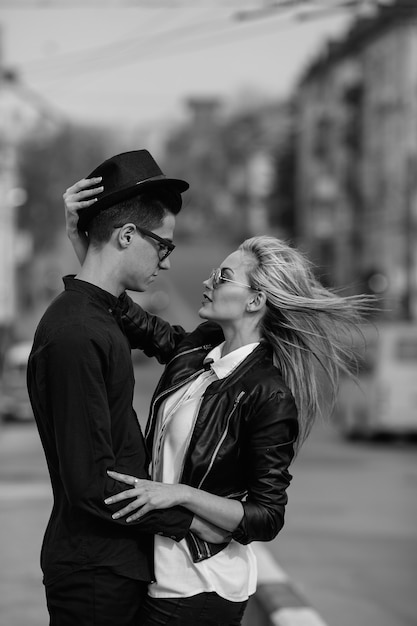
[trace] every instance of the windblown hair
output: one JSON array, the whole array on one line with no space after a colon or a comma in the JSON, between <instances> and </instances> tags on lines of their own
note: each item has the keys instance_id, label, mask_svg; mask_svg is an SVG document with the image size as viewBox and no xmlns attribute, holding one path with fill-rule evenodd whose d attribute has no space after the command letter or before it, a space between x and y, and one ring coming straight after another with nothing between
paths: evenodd
<instances>
[{"instance_id":1,"label":"windblown hair","mask_svg":"<svg viewBox=\"0 0 417 626\"><path fill-rule=\"evenodd\" d=\"M88 233L90 241L93 245L99 245L109 240L115 227L131 222L151 230L160 226L164 218L168 212L175 214L178 212L177 206L178 202L177 198L178 194L167 190L157 190L159 191L148 192L122 201L100 212L91 222L88 226Z\"/></svg>"},{"instance_id":2,"label":"windblown hair","mask_svg":"<svg viewBox=\"0 0 417 626\"><path fill-rule=\"evenodd\" d=\"M335 403L340 372L351 373L351 365L357 361L352 338L356 332L360 332L360 324L372 308L372 299L365 295L342 297L323 287L315 277L311 264L302 253L281 240L267 236L257 236L244 241L239 248L254 259L253 267L248 266L249 282L254 289L264 291L267 297L267 311L261 323L261 335L273 348L274 362L293 395L297 406L300 432L298 442L298 448L308 435L317 416L324 414L326 402L325 384L330 392L331 406Z\"/></svg>"}]
</instances>

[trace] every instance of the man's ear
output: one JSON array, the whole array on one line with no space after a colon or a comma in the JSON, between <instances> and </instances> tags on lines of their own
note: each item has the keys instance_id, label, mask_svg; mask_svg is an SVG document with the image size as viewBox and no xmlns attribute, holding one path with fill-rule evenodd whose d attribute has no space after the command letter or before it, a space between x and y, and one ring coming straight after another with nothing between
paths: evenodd
<instances>
[{"instance_id":1,"label":"man's ear","mask_svg":"<svg viewBox=\"0 0 417 626\"><path fill-rule=\"evenodd\" d=\"M123 248L127 248L130 244L132 240L133 235L136 229L135 225L129 223L121 227L118 233L117 238L119 245Z\"/></svg>"},{"instance_id":2,"label":"man's ear","mask_svg":"<svg viewBox=\"0 0 417 626\"><path fill-rule=\"evenodd\" d=\"M257 291L252 294L247 304L247 310L250 312L256 312L262 310L266 305L266 296L264 292L260 291Z\"/></svg>"}]
</instances>

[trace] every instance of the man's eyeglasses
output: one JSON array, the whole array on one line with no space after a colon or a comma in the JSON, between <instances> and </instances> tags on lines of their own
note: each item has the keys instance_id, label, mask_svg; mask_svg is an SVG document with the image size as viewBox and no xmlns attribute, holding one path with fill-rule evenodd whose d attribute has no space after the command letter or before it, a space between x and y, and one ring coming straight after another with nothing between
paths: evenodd
<instances>
[{"instance_id":1,"label":"man's eyeglasses","mask_svg":"<svg viewBox=\"0 0 417 626\"><path fill-rule=\"evenodd\" d=\"M151 231L135 224L137 230L144 236L151 238L157 242L159 246L159 260L162 261L168 257L172 253L175 248L175 244L168 240L157 235ZM119 228L122 226L114 226L114 228Z\"/></svg>"},{"instance_id":2,"label":"man's eyeglasses","mask_svg":"<svg viewBox=\"0 0 417 626\"><path fill-rule=\"evenodd\" d=\"M168 257L172 253L176 246L170 241L157 235L151 231L136 225L137 230L143 235L149 237L153 239L158 243L159 247L160 257L160 261L162 261Z\"/></svg>"},{"instance_id":3,"label":"man's eyeglasses","mask_svg":"<svg viewBox=\"0 0 417 626\"><path fill-rule=\"evenodd\" d=\"M213 269L210 275L209 280L211 280L213 289L218 288L222 283L227 282L233 283L242 286L246 287L250 289L254 289L250 285L237 281L227 278L222 274L223 268L216 268L218 269Z\"/></svg>"}]
</instances>

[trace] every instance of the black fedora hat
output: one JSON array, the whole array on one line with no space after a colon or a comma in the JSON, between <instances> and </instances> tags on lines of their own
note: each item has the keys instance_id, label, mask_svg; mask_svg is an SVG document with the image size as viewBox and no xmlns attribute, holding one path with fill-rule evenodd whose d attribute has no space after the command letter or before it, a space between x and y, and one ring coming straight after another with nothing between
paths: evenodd
<instances>
[{"instance_id":1,"label":"black fedora hat","mask_svg":"<svg viewBox=\"0 0 417 626\"><path fill-rule=\"evenodd\" d=\"M189 188L189 184L185 181L166 177L147 149L143 149L119 154L106 160L87 176L87 178L102 177L103 192L98 194L96 202L89 207L79 210L79 219L78 226L79 230L85 230L92 219L99 213L123 200L139 195L144 192L159 188L174 191L177 198L177 202L174 208L176 213L181 209L182 201L180 194Z\"/></svg>"}]
</instances>

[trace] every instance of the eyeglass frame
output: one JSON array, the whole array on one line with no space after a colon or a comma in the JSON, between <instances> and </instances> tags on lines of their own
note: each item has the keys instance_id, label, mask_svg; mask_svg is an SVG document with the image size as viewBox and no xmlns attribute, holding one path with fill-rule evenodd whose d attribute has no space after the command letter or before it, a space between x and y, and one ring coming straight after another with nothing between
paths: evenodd
<instances>
[{"instance_id":1,"label":"eyeglass frame","mask_svg":"<svg viewBox=\"0 0 417 626\"><path fill-rule=\"evenodd\" d=\"M134 224L137 230L143 235L149 237L153 239L160 245L159 251L160 253L164 247L166 252L163 252L163 255L159 257L160 262L163 261L172 253L176 246L172 242L167 239L163 238L149 230L138 225ZM124 225L117 225L112 228L120 228Z\"/></svg>"},{"instance_id":2,"label":"eyeglass frame","mask_svg":"<svg viewBox=\"0 0 417 626\"><path fill-rule=\"evenodd\" d=\"M224 277L221 273L223 268L218 267L212 270L208 280L211 280L213 289L217 289L222 282L228 282L240 285L248 288L252 290L259 291L258 289L254 288L250 285L231 279Z\"/></svg>"}]
</instances>

